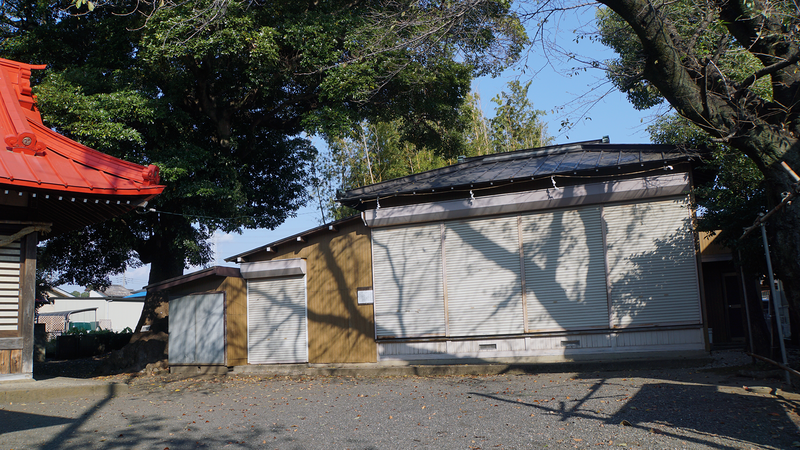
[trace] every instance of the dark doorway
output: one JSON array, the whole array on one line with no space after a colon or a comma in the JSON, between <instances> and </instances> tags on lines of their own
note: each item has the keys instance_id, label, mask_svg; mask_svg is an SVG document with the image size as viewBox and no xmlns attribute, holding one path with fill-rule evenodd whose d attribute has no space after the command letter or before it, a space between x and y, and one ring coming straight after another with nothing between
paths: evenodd
<instances>
[{"instance_id":1,"label":"dark doorway","mask_svg":"<svg viewBox=\"0 0 800 450\"><path fill-rule=\"evenodd\" d=\"M723 292L728 330L728 336L731 342L744 342L745 338L743 299L740 279L736 273L725 273L723 276Z\"/></svg>"}]
</instances>

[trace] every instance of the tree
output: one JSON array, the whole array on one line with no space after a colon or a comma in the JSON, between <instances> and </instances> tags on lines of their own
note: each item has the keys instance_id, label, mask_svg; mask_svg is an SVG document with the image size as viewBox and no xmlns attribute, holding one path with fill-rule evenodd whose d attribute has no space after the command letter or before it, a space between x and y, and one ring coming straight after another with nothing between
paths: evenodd
<instances>
[{"instance_id":1,"label":"tree","mask_svg":"<svg viewBox=\"0 0 800 450\"><path fill-rule=\"evenodd\" d=\"M524 86L517 80L508 83L509 92L503 92L491 100L497 105L494 117L490 120L493 146L496 153L543 146L552 142L553 138L546 135L546 127L539 117L545 115L543 111L534 109L533 105L528 96L528 91L532 81L527 82Z\"/></svg>"},{"instance_id":2,"label":"tree","mask_svg":"<svg viewBox=\"0 0 800 450\"><path fill-rule=\"evenodd\" d=\"M404 139L399 130L403 128L402 119L389 122L363 122L357 127L342 134L327 136L330 151L319 155L315 163L315 175L313 183L313 193L320 209L323 222L329 217L339 219L357 213L353 209L335 204L337 192L443 167L457 162L457 156L469 157L545 146L552 142L541 119L545 112L533 108L533 104L528 97L529 82L523 86L516 80L508 84L509 92L503 92L491 100L497 105L493 119L484 118L478 94L470 94L458 112L459 121L443 133L454 143L450 147L463 150L458 155L445 152L441 149L417 145Z\"/></svg>"},{"instance_id":3,"label":"tree","mask_svg":"<svg viewBox=\"0 0 800 450\"><path fill-rule=\"evenodd\" d=\"M742 230L750 225L766 203L763 174L747 156L722 143L716 142L707 134L691 123L677 115L668 115L657 119L648 129L653 143L677 145L704 151L704 164L697 169L696 179L697 187L694 193L695 201L700 212L698 219L698 229L702 231L719 232L718 241L734 251L741 250L748 253L761 246L761 238L754 235L748 240L741 240ZM762 257L746 261L749 270L763 274L764 266Z\"/></svg>"},{"instance_id":4,"label":"tree","mask_svg":"<svg viewBox=\"0 0 800 450\"><path fill-rule=\"evenodd\" d=\"M366 119L388 121L403 115L403 135L408 141L444 149L448 137L441 133L457 118L454 112L466 95L472 74L494 70L516 57L513 48L501 58L485 62L483 56L495 53L499 41L524 42L525 36L505 2L493 0L473 1L482 14L462 16L457 34L431 32L415 47L401 45L422 28L409 28L388 33L370 28L370 16L381 10L382 2L289 2L243 3L200 0L186 3L169 3L141 15L136 3L122 2L99 4L87 15L66 11L69 2L54 5L36 0L14 0L2 4L0 51L4 57L49 65L45 74L35 74L39 106L49 127L99 150L134 162L158 164L167 190L144 209L106 223L47 241L41 261L62 274L60 281L101 286L109 283L108 275L142 263L151 263L149 284L180 275L187 266L205 264L211 259L207 238L217 229L228 232L257 227L274 228L305 203L308 168L316 152L305 135L342 129ZM438 4L415 5L412 16L435 16ZM159 304L148 298L144 313L153 319ZM376 45L364 46L370 38Z\"/></svg>"},{"instance_id":5,"label":"tree","mask_svg":"<svg viewBox=\"0 0 800 450\"><path fill-rule=\"evenodd\" d=\"M724 144L739 153L729 156L752 163L764 176L764 210L779 204L783 193L795 190L793 181L781 167L781 161L800 169L800 17L797 4L787 1L731 0L723 2L678 2L658 4L645 0L601 0L626 26L622 28L608 28L603 33L605 41L618 51L620 56L611 75L637 106L646 106L664 97L679 115L705 132L717 143ZM769 226L776 271L787 287L792 309L796 315L800 301L800 208L791 206L784 209L770 221ZM624 33L636 36L632 43L625 44ZM723 202L724 207L741 206ZM736 184L735 176L725 181ZM758 200L755 195L747 200Z\"/></svg>"}]
</instances>

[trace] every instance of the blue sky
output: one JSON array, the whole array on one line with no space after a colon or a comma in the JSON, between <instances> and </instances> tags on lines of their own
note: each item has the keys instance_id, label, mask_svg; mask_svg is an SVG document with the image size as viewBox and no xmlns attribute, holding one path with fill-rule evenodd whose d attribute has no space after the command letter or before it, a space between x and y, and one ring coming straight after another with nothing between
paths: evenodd
<instances>
[{"instance_id":1,"label":"blue sky","mask_svg":"<svg viewBox=\"0 0 800 450\"><path fill-rule=\"evenodd\" d=\"M597 139L608 135L612 143L644 143L651 142L645 128L657 112L651 111L636 111L627 101L623 94L613 91L598 100L598 94L608 92L612 88L605 82L604 73L598 70L579 71L576 75L568 75L578 63L561 61L554 55L547 56L535 51L536 45L522 64L504 72L497 78L483 77L473 81L472 90L480 95L484 115L491 118L494 114L494 105L490 100L504 90L508 82L515 79L525 82L534 78L529 90L529 97L535 108L546 111L543 121L548 124L548 133L555 137L555 144L560 144ZM224 262L224 258L247 251L318 226L320 222L320 212L311 206L298 210L297 217L291 218L275 230L245 230L243 234L217 234L214 240L218 265L233 265ZM557 43L562 52L572 52L601 60L614 57L613 52L599 44L584 39L576 44L574 31L586 17L591 18L591 12L586 12L582 15L568 15L561 21L554 21L551 29L558 29ZM127 272L124 281L122 276L111 278L115 284L124 284L131 289L139 289L147 283L148 266ZM569 130L562 130L560 124L566 117L575 123ZM587 103L593 103L590 108L584 108Z\"/></svg>"}]
</instances>

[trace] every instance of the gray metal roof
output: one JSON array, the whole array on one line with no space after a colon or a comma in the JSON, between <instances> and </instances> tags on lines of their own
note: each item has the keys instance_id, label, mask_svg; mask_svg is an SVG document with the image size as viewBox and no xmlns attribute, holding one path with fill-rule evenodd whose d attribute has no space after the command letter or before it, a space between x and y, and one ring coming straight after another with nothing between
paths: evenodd
<instances>
[{"instance_id":1,"label":"gray metal roof","mask_svg":"<svg viewBox=\"0 0 800 450\"><path fill-rule=\"evenodd\" d=\"M99 307L89 307L91 308L86 308L74 310L51 312L38 313L38 317L64 317L66 320L70 315L83 312L96 311Z\"/></svg>"},{"instance_id":2,"label":"gray metal roof","mask_svg":"<svg viewBox=\"0 0 800 450\"><path fill-rule=\"evenodd\" d=\"M598 171L602 169L618 168L622 169L662 163L666 164L694 157L698 153L667 145L641 144L609 144L598 140L467 158L463 162L446 167L349 190L339 196L339 201L344 204L354 206L364 199L383 198L403 194L439 191L456 187L484 185L543 178L553 175Z\"/></svg>"}]
</instances>

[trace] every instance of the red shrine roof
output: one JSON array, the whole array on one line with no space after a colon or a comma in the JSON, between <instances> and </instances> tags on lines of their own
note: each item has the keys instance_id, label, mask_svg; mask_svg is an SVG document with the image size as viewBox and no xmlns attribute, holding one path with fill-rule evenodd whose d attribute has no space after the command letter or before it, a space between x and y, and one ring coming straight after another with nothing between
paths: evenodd
<instances>
[{"instance_id":1,"label":"red shrine roof","mask_svg":"<svg viewBox=\"0 0 800 450\"><path fill-rule=\"evenodd\" d=\"M45 69L45 65L30 65L0 58L0 147L5 144L5 150L0 149L0 223L37 221L52 224L54 234L84 226L120 215L151 199L163 191L164 186L159 185L159 169L155 165L143 166L115 158L87 147L63 136L45 126L36 107L30 84L31 69Z\"/></svg>"},{"instance_id":2,"label":"red shrine roof","mask_svg":"<svg viewBox=\"0 0 800 450\"><path fill-rule=\"evenodd\" d=\"M158 168L153 165L146 167L118 159L89 148L67 138L44 126L32 94L29 77L32 69L45 69L45 65L30 65L0 58L0 134L6 146L6 151L0 151L0 184L8 184L18 187L31 187L50 190L80 193L146 196L150 198L162 192L163 186L158 185L159 177Z\"/></svg>"}]
</instances>

